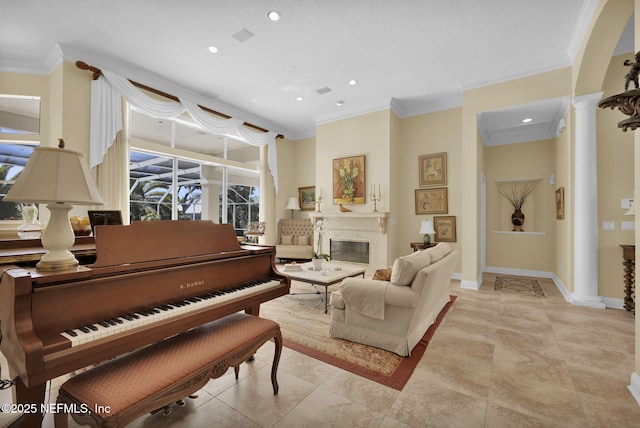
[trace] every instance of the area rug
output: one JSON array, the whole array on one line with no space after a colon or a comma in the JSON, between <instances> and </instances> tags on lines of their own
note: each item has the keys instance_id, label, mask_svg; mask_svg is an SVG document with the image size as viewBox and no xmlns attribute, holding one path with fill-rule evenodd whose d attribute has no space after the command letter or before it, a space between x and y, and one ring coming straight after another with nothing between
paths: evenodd
<instances>
[{"instance_id":1,"label":"area rug","mask_svg":"<svg viewBox=\"0 0 640 428\"><path fill-rule=\"evenodd\" d=\"M531 296L546 298L546 296L541 286L537 280L524 278L505 276L497 276L494 285L494 290Z\"/></svg>"},{"instance_id":2,"label":"area rug","mask_svg":"<svg viewBox=\"0 0 640 428\"><path fill-rule=\"evenodd\" d=\"M430 340L456 297L451 295L451 301L440 313L435 324L430 327L422 339L411 352L411 356L404 358L394 353L376 348L340 339L334 339L329 336L330 313L324 315L324 288L322 294L315 294L312 286L293 281L291 294L261 304L260 315L280 323L284 346L311 357L322 361L397 390L402 390L425 351Z\"/></svg>"}]
</instances>

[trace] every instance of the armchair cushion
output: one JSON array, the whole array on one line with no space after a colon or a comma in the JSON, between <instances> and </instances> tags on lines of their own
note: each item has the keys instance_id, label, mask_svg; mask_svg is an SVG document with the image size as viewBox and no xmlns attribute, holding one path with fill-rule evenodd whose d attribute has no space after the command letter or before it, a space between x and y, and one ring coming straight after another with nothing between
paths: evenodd
<instances>
[{"instance_id":1,"label":"armchair cushion","mask_svg":"<svg viewBox=\"0 0 640 428\"><path fill-rule=\"evenodd\" d=\"M284 245L293 245L293 235L284 235L284 233L281 237L281 244Z\"/></svg>"},{"instance_id":2,"label":"armchair cushion","mask_svg":"<svg viewBox=\"0 0 640 428\"><path fill-rule=\"evenodd\" d=\"M310 236L308 235L301 235L297 237L297 245L311 245L309 240Z\"/></svg>"},{"instance_id":3,"label":"armchair cushion","mask_svg":"<svg viewBox=\"0 0 640 428\"><path fill-rule=\"evenodd\" d=\"M398 257L394 262L390 280L392 284L407 286L411 284L417 273L421 269L428 266L431 262L431 255L425 251L417 251L409 255Z\"/></svg>"}]
</instances>

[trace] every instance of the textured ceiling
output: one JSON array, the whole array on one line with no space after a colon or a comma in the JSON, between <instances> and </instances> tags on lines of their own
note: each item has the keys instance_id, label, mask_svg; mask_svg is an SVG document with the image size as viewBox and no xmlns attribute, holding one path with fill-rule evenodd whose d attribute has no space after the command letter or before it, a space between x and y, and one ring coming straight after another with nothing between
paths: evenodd
<instances>
[{"instance_id":1,"label":"textured ceiling","mask_svg":"<svg viewBox=\"0 0 640 428\"><path fill-rule=\"evenodd\" d=\"M596 5L597 0L349 0L253 0L155 0L21 0L0 0L0 70L49 73L62 52L66 60L80 59L175 94L188 96L217 110L242 118L295 139L315 135L315 124L391 106L401 118L461 104L462 90L571 65ZM282 20L272 23L265 16L270 9L281 12ZM242 42L233 35L245 29L254 35ZM216 45L220 53L210 54L206 47ZM358 85L349 86L348 79L357 79ZM330 88L329 92L318 94L320 88Z\"/></svg>"}]
</instances>

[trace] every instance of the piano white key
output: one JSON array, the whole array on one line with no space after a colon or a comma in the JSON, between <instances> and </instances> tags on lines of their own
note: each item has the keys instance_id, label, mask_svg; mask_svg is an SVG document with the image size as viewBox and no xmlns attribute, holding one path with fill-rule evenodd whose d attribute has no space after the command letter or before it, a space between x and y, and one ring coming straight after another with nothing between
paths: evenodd
<instances>
[{"instance_id":1,"label":"piano white key","mask_svg":"<svg viewBox=\"0 0 640 428\"><path fill-rule=\"evenodd\" d=\"M158 312L146 315L137 312L138 319L128 320L123 316L117 318L123 322L106 327L98 323L92 325L98 331L91 330L88 332L83 332L80 327L72 330L60 333L64 337L70 340L72 347L76 346L123 332L129 331L139 327L206 308L218 306L239 298L275 287L280 285L279 280L271 280L266 282L247 287L206 299L202 298L196 302L189 302L189 304L180 306L178 302L168 303L172 308L168 310L163 310L159 307L153 308Z\"/></svg>"}]
</instances>

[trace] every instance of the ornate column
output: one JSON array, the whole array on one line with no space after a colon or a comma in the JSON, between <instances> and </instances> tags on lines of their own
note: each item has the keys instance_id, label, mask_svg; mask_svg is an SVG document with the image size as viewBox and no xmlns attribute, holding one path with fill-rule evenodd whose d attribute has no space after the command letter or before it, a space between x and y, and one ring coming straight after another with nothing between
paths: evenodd
<instances>
[{"instance_id":1,"label":"ornate column","mask_svg":"<svg viewBox=\"0 0 640 428\"><path fill-rule=\"evenodd\" d=\"M601 92L576 97L573 101L575 112L575 152L574 225L574 291L572 295L572 304L605 309L604 300L598 295L598 253L597 182L596 120L596 106L602 95Z\"/></svg>"}]
</instances>

